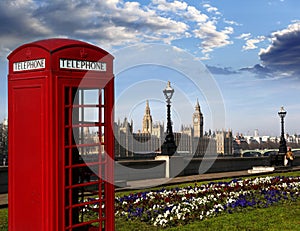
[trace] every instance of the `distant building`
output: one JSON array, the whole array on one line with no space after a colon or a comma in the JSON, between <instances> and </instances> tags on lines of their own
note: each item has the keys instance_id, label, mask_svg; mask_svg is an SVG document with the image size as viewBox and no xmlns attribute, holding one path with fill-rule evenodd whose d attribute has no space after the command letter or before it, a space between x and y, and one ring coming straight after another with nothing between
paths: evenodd
<instances>
[{"instance_id":1,"label":"distant building","mask_svg":"<svg viewBox=\"0 0 300 231\"><path fill-rule=\"evenodd\" d=\"M79 140L78 144L89 144L89 145L77 148L79 149L79 154L81 155L85 155L98 154L99 152L99 132L97 131L91 131L89 127L85 127L80 131L79 136ZM101 139L103 143L103 137L101 134ZM102 152L104 151L102 148Z\"/></svg>"},{"instance_id":2,"label":"distant building","mask_svg":"<svg viewBox=\"0 0 300 231\"><path fill-rule=\"evenodd\" d=\"M277 143L275 144L279 143L280 137L271 137L268 139L272 142Z\"/></svg>"},{"instance_id":3,"label":"distant building","mask_svg":"<svg viewBox=\"0 0 300 231\"><path fill-rule=\"evenodd\" d=\"M6 118L5 117L2 123L3 126L7 128L8 126L8 119Z\"/></svg>"},{"instance_id":4,"label":"distant building","mask_svg":"<svg viewBox=\"0 0 300 231\"><path fill-rule=\"evenodd\" d=\"M149 103L147 100L146 104L145 113L143 119L142 128L142 132L133 133L133 120L129 123L126 117L121 124L120 119L115 125L115 158L123 158L132 157L136 154L142 154L158 152L160 151L160 148L164 138L164 126L160 123L153 123L150 109Z\"/></svg>"},{"instance_id":5,"label":"distant building","mask_svg":"<svg viewBox=\"0 0 300 231\"><path fill-rule=\"evenodd\" d=\"M153 136L158 138L158 140L159 144L158 142L159 147L157 151L162 151L160 150L161 148L162 143L163 145L165 135L163 134L165 133L164 128L164 124L159 122L157 122L153 124L152 130L152 134Z\"/></svg>"},{"instance_id":6,"label":"distant building","mask_svg":"<svg viewBox=\"0 0 300 231\"><path fill-rule=\"evenodd\" d=\"M243 135L244 134L237 134L233 140L233 154L237 156L241 155L242 150L248 150L249 148L249 143L248 145L247 141Z\"/></svg>"},{"instance_id":7,"label":"distant building","mask_svg":"<svg viewBox=\"0 0 300 231\"><path fill-rule=\"evenodd\" d=\"M133 122L132 120L130 124L127 119L128 118L124 118L124 121L121 123L119 119L117 123L114 123L115 146L115 156L116 158L120 157L124 158L125 157L132 157L133 155L133 151L132 153L133 147L132 148L133 142L133 138L132 134L133 126Z\"/></svg>"},{"instance_id":8,"label":"distant building","mask_svg":"<svg viewBox=\"0 0 300 231\"><path fill-rule=\"evenodd\" d=\"M193 153L195 157L199 156L216 154L216 140L214 137L204 136L202 137L194 137L193 140Z\"/></svg>"},{"instance_id":9,"label":"distant building","mask_svg":"<svg viewBox=\"0 0 300 231\"><path fill-rule=\"evenodd\" d=\"M285 134L286 141L289 143L298 144L300 144L300 135L295 134L293 135Z\"/></svg>"},{"instance_id":10,"label":"distant building","mask_svg":"<svg viewBox=\"0 0 300 231\"><path fill-rule=\"evenodd\" d=\"M177 145L177 152L180 153L190 153L192 148L192 137L189 135L185 133L181 132L174 132L174 136L176 147Z\"/></svg>"},{"instance_id":11,"label":"distant building","mask_svg":"<svg viewBox=\"0 0 300 231\"><path fill-rule=\"evenodd\" d=\"M229 131L224 131L225 130L221 131L216 131L216 144L217 154L226 155L231 155L233 150L233 140L232 133L229 129Z\"/></svg>"},{"instance_id":12,"label":"distant building","mask_svg":"<svg viewBox=\"0 0 300 231\"><path fill-rule=\"evenodd\" d=\"M164 141L165 133L164 124L159 122L153 122L150 107L148 99L145 106L145 112L142 121L142 130L135 133L133 131L133 121L129 122L126 117L121 124L120 119L115 125L115 154L116 158L121 158L132 157L136 154L156 153L161 151L161 146ZM227 132L217 134L217 133L209 131L204 134L204 120L198 100L197 100L194 113L192 115L192 125L183 125L180 132L174 132L175 142L177 146L177 153L184 155L202 156L208 154L216 154L218 146L220 153L227 155L232 154L232 137L231 132Z\"/></svg>"},{"instance_id":13,"label":"distant building","mask_svg":"<svg viewBox=\"0 0 300 231\"><path fill-rule=\"evenodd\" d=\"M153 135L149 133L133 133L133 150L132 148L133 153L138 154L145 154L158 152L160 149L160 139L156 136Z\"/></svg>"},{"instance_id":14,"label":"distant building","mask_svg":"<svg viewBox=\"0 0 300 231\"><path fill-rule=\"evenodd\" d=\"M185 153L189 153L189 154L193 153L194 148L193 145L194 130L191 125L187 126L183 126L185 125L181 126L181 132L180 130L181 136L179 137L179 135L175 136L175 140L177 147L177 152ZM178 140L176 139L180 138L180 140Z\"/></svg>"}]
</instances>

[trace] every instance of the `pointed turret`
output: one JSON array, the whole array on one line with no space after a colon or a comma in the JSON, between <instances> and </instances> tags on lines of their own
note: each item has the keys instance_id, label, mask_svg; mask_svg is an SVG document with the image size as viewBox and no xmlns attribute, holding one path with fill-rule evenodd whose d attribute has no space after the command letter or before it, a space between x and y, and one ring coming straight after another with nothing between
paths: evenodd
<instances>
[{"instance_id":1,"label":"pointed turret","mask_svg":"<svg viewBox=\"0 0 300 231\"><path fill-rule=\"evenodd\" d=\"M150 111L149 101L148 100L146 101L145 114L143 118L143 122L142 133L150 133L151 135L152 131L152 117Z\"/></svg>"},{"instance_id":2,"label":"pointed turret","mask_svg":"<svg viewBox=\"0 0 300 231\"><path fill-rule=\"evenodd\" d=\"M149 103L148 99L146 102L145 115L150 115L150 110Z\"/></svg>"},{"instance_id":3,"label":"pointed turret","mask_svg":"<svg viewBox=\"0 0 300 231\"><path fill-rule=\"evenodd\" d=\"M199 102L197 97L196 107L195 105L195 111L201 112L200 109L200 107Z\"/></svg>"}]
</instances>

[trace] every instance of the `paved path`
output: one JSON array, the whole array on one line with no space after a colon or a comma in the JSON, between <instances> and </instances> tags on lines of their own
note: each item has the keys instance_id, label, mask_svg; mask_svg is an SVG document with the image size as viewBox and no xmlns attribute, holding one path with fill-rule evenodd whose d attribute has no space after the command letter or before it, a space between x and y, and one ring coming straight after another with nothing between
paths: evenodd
<instances>
[{"instance_id":1,"label":"paved path","mask_svg":"<svg viewBox=\"0 0 300 231\"><path fill-rule=\"evenodd\" d=\"M246 170L241 171L228 172L212 173L208 173L199 175L195 175L179 177L168 179L170 178L147 179L148 180L127 181L127 186L122 188L117 188L116 191L123 191L137 189L148 188L152 187L179 184L183 183L194 182L209 181L222 179L229 178L235 178L248 176L259 175L263 175L267 173L259 173L251 174ZM270 173L276 173L292 171L300 171L300 166L296 166L292 168L283 168L277 169ZM0 194L0 207L7 207L8 202L8 194Z\"/></svg>"},{"instance_id":2,"label":"paved path","mask_svg":"<svg viewBox=\"0 0 300 231\"><path fill-rule=\"evenodd\" d=\"M129 181L127 183L127 187L116 189L116 191L120 191L136 189L148 188L152 187L161 186L171 185L184 183L193 182L209 181L222 179L229 178L235 178L248 176L263 175L268 173L248 173L248 170L243 170L241 171L226 172L214 173L208 173L199 175L195 175L179 177L168 179L169 178L149 179L145 180ZM292 168L284 168L276 169L275 171L271 172L270 173L294 171L298 171L300 170L300 166L296 166Z\"/></svg>"},{"instance_id":3,"label":"paved path","mask_svg":"<svg viewBox=\"0 0 300 231\"><path fill-rule=\"evenodd\" d=\"M5 207L7 207L8 201L8 194L0 194L0 208Z\"/></svg>"},{"instance_id":4,"label":"paved path","mask_svg":"<svg viewBox=\"0 0 300 231\"><path fill-rule=\"evenodd\" d=\"M192 182L208 181L212 180L228 178L235 177L240 177L249 175L251 174L248 174L247 170L243 171L229 172L216 173L212 173L197 175L185 176L173 178L164 178L150 179L144 180L128 181L127 183L127 187L117 189L117 191L129 190L136 189L149 188L158 186L162 186L178 184Z\"/></svg>"}]
</instances>

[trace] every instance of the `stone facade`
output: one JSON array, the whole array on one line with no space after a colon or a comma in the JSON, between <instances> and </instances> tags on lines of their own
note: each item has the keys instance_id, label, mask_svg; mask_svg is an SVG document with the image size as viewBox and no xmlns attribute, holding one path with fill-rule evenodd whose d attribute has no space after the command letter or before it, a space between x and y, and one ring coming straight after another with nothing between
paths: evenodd
<instances>
[{"instance_id":1,"label":"stone facade","mask_svg":"<svg viewBox=\"0 0 300 231\"><path fill-rule=\"evenodd\" d=\"M132 157L136 154L160 153L161 146L164 140L165 132L164 123L153 122L150 108L149 101L146 101L145 112L142 123L142 131L135 133L133 131L133 121L129 122L126 117L123 122L118 121L115 125L115 154L116 158L121 158ZM232 154L232 143L229 142L232 140L231 132L224 134L217 132L212 134L211 132L204 134L204 120L198 100L197 100L194 113L192 115L192 125L183 125L180 132L174 132L175 141L177 146L177 153L186 156L202 156L208 154L216 154L217 150L221 150L218 153L223 155Z\"/></svg>"}]
</instances>

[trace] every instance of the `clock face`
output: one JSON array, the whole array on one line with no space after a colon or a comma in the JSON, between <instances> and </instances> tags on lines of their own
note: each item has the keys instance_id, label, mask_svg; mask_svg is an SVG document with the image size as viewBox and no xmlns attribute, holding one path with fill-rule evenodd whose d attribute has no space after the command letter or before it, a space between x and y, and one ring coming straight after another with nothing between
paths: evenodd
<instances>
[{"instance_id":1,"label":"clock face","mask_svg":"<svg viewBox=\"0 0 300 231\"><path fill-rule=\"evenodd\" d=\"M194 122L197 123L198 122L198 118L194 118Z\"/></svg>"}]
</instances>

